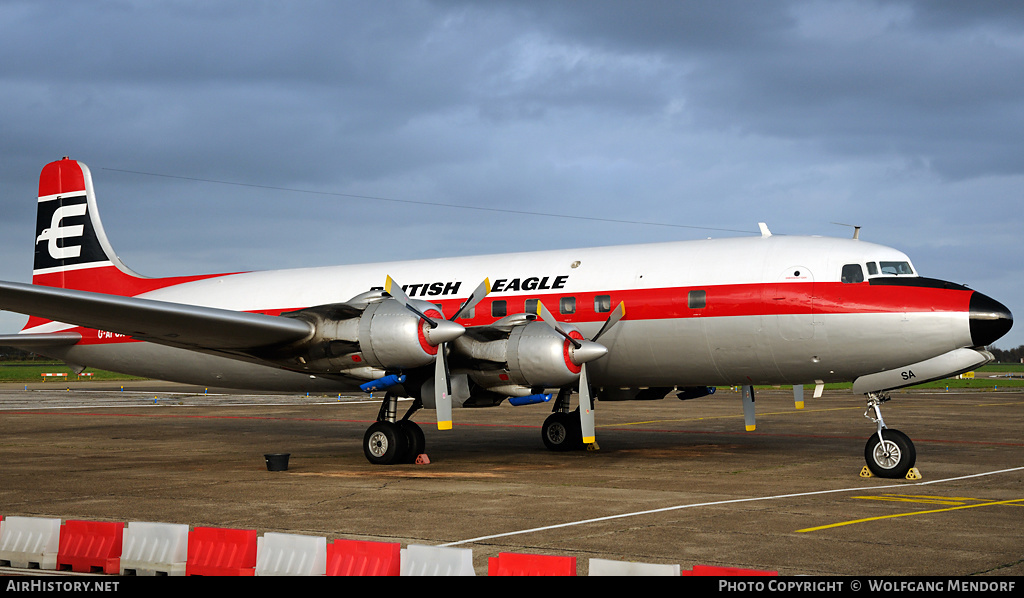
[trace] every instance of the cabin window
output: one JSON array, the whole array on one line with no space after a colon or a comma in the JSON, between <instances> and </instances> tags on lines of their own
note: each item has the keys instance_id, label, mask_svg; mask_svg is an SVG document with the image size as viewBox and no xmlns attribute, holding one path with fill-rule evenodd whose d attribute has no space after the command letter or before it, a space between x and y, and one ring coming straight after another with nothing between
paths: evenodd
<instances>
[{"instance_id":1,"label":"cabin window","mask_svg":"<svg viewBox=\"0 0 1024 598\"><path fill-rule=\"evenodd\" d=\"M526 299L524 306L524 312L531 314L538 314L538 306L539 300L534 298L535 299Z\"/></svg>"},{"instance_id":2,"label":"cabin window","mask_svg":"<svg viewBox=\"0 0 1024 598\"><path fill-rule=\"evenodd\" d=\"M596 313L606 313L611 311L611 302L610 295L599 295L595 296L594 303L594 309Z\"/></svg>"},{"instance_id":3,"label":"cabin window","mask_svg":"<svg viewBox=\"0 0 1024 598\"><path fill-rule=\"evenodd\" d=\"M706 291L702 290L696 290L688 292L688 307L691 309L702 309L706 307Z\"/></svg>"},{"instance_id":4,"label":"cabin window","mask_svg":"<svg viewBox=\"0 0 1024 598\"><path fill-rule=\"evenodd\" d=\"M864 276L862 267L858 264L848 264L843 266L842 270L841 279L843 283L860 283L864 281Z\"/></svg>"},{"instance_id":5,"label":"cabin window","mask_svg":"<svg viewBox=\"0 0 1024 598\"><path fill-rule=\"evenodd\" d=\"M867 267L869 276L874 276L878 274L878 270L876 262L868 262Z\"/></svg>"},{"instance_id":6,"label":"cabin window","mask_svg":"<svg viewBox=\"0 0 1024 598\"><path fill-rule=\"evenodd\" d=\"M473 319L475 316L475 307L471 307L467 309L463 309L459 315L458 319Z\"/></svg>"},{"instance_id":7,"label":"cabin window","mask_svg":"<svg viewBox=\"0 0 1024 598\"><path fill-rule=\"evenodd\" d=\"M889 275L914 275L913 271L908 262L880 262L881 273Z\"/></svg>"},{"instance_id":8,"label":"cabin window","mask_svg":"<svg viewBox=\"0 0 1024 598\"><path fill-rule=\"evenodd\" d=\"M576 310L576 301L575 297L563 297L560 301L559 309L560 313L566 315L570 314L574 314Z\"/></svg>"},{"instance_id":9,"label":"cabin window","mask_svg":"<svg viewBox=\"0 0 1024 598\"><path fill-rule=\"evenodd\" d=\"M491 313L492 317L505 317L507 314L507 302L504 300L494 300L491 305Z\"/></svg>"}]
</instances>

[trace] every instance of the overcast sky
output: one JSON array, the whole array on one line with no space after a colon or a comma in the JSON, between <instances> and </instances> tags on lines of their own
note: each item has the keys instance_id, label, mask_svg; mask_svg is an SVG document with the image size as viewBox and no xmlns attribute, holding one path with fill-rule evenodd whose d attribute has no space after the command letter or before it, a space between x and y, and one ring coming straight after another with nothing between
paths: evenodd
<instances>
[{"instance_id":1,"label":"overcast sky","mask_svg":"<svg viewBox=\"0 0 1024 598\"><path fill-rule=\"evenodd\" d=\"M762 220L777 234L852 235L840 222L863 226L861 238L907 251L921 274L970 285L1024 315L1024 3L973 1L640 1L512 2L412 1L66 2L3 0L0 14L0 280L30 281L38 173L43 165L66 155L90 165L106 230L121 258L138 273L161 276L756 234ZM0 332L16 332L26 318L0 312ZM1024 323L996 344L1007 349L1024 343Z\"/></svg>"}]
</instances>

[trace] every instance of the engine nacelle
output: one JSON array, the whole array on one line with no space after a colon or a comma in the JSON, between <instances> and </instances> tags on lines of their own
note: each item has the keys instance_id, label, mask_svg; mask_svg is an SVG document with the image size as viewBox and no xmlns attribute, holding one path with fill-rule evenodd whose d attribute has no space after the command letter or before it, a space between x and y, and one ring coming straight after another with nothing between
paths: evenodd
<instances>
[{"instance_id":1,"label":"engine nacelle","mask_svg":"<svg viewBox=\"0 0 1024 598\"><path fill-rule=\"evenodd\" d=\"M375 379L388 370L422 367L434 362L440 344L462 334L465 329L460 325L446 320L435 304L412 299L409 304L436 322L436 329L397 300L378 295L373 297L361 295L349 303L318 306L282 315L306 320L314 325L314 336L299 345L283 350L271 359L288 363L290 367L313 373L341 373L358 378Z\"/></svg>"},{"instance_id":2,"label":"engine nacelle","mask_svg":"<svg viewBox=\"0 0 1024 598\"><path fill-rule=\"evenodd\" d=\"M412 368L424 366L434 362L438 350L437 343L431 344L429 324L397 301L393 300L385 300L368 305L359 318L358 333L358 343L364 359L371 365L388 369L393 368ZM448 323L435 305L422 301L410 301L416 308L429 317Z\"/></svg>"},{"instance_id":3,"label":"engine nacelle","mask_svg":"<svg viewBox=\"0 0 1024 598\"><path fill-rule=\"evenodd\" d=\"M510 381L528 387L559 387L569 385L578 380L581 368L573 362L571 354L572 344L543 321L535 321L528 324L516 327L511 331L506 346L506 362L508 366ZM568 335L583 341L583 337L575 327L564 326Z\"/></svg>"}]
</instances>

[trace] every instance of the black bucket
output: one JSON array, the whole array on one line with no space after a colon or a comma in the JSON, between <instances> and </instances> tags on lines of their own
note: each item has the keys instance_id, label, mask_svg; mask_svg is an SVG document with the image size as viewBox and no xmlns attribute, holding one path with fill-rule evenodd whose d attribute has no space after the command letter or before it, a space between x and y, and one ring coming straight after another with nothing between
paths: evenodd
<instances>
[{"instance_id":1,"label":"black bucket","mask_svg":"<svg viewBox=\"0 0 1024 598\"><path fill-rule=\"evenodd\" d=\"M277 453L273 454L264 454L268 471L284 471L288 469L288 462L290 455L289 453Z\"/></svg>"}]
</instances>

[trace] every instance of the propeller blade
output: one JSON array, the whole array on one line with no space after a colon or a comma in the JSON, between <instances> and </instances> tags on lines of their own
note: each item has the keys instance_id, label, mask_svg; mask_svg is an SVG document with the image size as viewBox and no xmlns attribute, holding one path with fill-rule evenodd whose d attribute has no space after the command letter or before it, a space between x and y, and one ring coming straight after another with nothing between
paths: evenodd
<instances>
[{"instance_id":1,"label":"propeller blade","mask_svg":"<svg viewBox=\"0 0 1024 598\"><path fill-rule=\"evenodd\" d=\"M624 302L620 302L610 315L600 330L591 340L596 341L604 334L610 330L616 323L624 317L625 313L625 306Z\"/></svg>"},{"instance_id":2,"label":"propeller blade","mask_svg":"<svg viewBox=\"0 0 1024 598\"><path fill-rule=\"evenodd\" d=\"M437 357L435 361L434 387L437 424L439 430L452 430L452 413L451 388L445 353L446 345L442 344L438 349Z\"/></svg>"},{"instance_id":3,"label":"propeller blade","mask_svg":"<svg viewBox=\"0 0 1024 598\"><path fill-rule=\"evenodd\" d=\"M596 442L595 423L595 418L589 384L587 377L586 366L584 363L581 367L579 386L580 418L581 422L582 438L584 444L591 444Z\"/></svg>"},{"instance_id":4,"label":"propeller blade","mask_svg":"<svg viewBox=\"0 0 1024 598\"><path fill-rule=\"evenodd\" d=\"M387 275L384 291L404 305L408 303L410 299L399 284L395 282L393 278L389 275Z\"/></svg>"},{"instance_id":5,"label":"propeller blade","mask_svg":"<svg viewBox=\"0 0 1024 598\"><path fill-rule=\"evenodd\" d=\"M489 278L485 278L483 282L473 291L468 299L464 302L450 319L451 320L457 319L463 312L471 309L484 298L488 295L491 289Z\"/></svg>"},{"instance_id":6,"label":"propeller blade","mask_svg":"<svg viewBox=\"0 0 1024 598\"><path fill-rule=\"evenodd\" d=\"M387 275L384 291L389 295L405 307L417 315L426 322L431 328L435 328L439 325L436 321L424 314L410 303L410 299L402 289L400 285L394 281L390 275Z\"/></svg>"},{"instance_id":7,"label":"propeller blade","mask_svg":"<svg viewBox=\"0 0 1024 598\"><path fill-rule=\"evenodd\" d=\"M538 314L546 323L571 342L576 349L578 349L582 346L579 340L571 337L561 326L554 317L547 309L539 299L537 305Z\"/></svg>"},{"instance_id":8,"label":"propeller blade","mask_svg":"<svg viewBox=\"0 0 1024 598\"><path fill-rule=\"evenodd\" d=\"M746 431L754 431L756 426L755 416L754 395L754 390L753 386L742 386L742 399Z\"/></svg>"}]
</instances>

